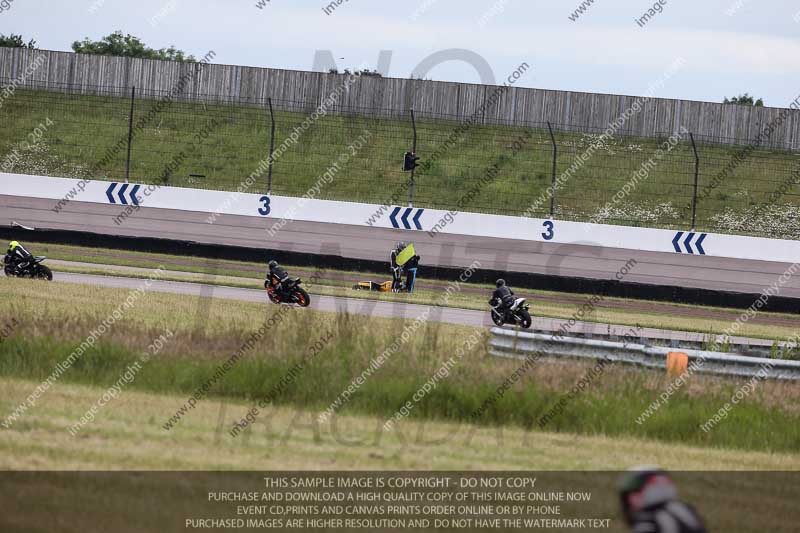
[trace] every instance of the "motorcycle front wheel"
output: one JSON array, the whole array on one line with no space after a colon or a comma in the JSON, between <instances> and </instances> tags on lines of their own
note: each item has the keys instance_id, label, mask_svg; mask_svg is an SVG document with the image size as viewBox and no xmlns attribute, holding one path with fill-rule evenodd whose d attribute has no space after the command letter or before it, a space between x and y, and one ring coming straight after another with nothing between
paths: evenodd
<instances>
[{"instance_id":1,"label":"motorcycle front wheel","mask_svg":"<svg viewBox=\"0 0 800 533\"><path fill-rule=\"evenodd\" d=\"M501 327L504 325L504 321L503 317L493 310L490 310L490 312L492 319L496 326Z\"/></svg>"},{"instance_id":2,"label":"motorcycle front wheel","mask_svg":"<svg viewBox=\"0 0 800 533\"><path fill-rule=\"evenodd\" d=\"M267 294L270 301L277 304L281 302L280 298L276 293L276 292L273 288L271 291L268 287L267 292Z\"/></svg>"},{"instance_id":3,"label":"motorcycle front wheel","mask_svg":"<svg viewBox=\"0 0 800 533\"><path fill-rule=\"evenodd\" d=\"M302 307L307 307L310 303L310 297L306 291L299 287L295 289L294 297L298 305Z\"/></svg>"}]
</instances>

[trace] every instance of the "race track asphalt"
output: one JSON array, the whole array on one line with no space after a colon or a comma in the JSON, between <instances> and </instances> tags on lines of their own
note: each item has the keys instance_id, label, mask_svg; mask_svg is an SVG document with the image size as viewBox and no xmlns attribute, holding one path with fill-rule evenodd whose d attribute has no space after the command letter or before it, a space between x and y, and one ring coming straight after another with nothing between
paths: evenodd
<instances>
[{"instance_id":1,"label":"race track asphalt","mask_svg":"<svg viewBox=\"0 0 800 533\"><path fill-rule=\"evenodd\" d=\"M139 237L148 237L316 254L337 255L354 259L388 261L388 249L398 240L413 240L424 264L448 267L464 268L477 259L485 269L607 280L612 280L617 272L631 259L637 260L636 267L625 278L626 282L717 290L756 294L774 283L789 265L784 263L606 248L586 244L559 244L441 234L430 237L428 233L337 224L290 222L271 239L266 231L276 220L242 216L222 215L212 224L208 224L204 213L143 207L120 225L113 220L121 211L121 206L72 201L59 213L53 212L54 200L0 195L0 225L9 226L14 222L31 227ZM800 298L800 276L791 279L781 290L781 296Z\"/></svg>"},{"instance_id":2,"label":"race track asphalt","mask_svg":"<svg viewBox=\"0 0 800 533\"><path fill-rule=\"evenodd\" d=\"M488 310L484 311L406 303L401 301L382 301L370 299L324 296L312 294L310 308L325 312L347 313L374 317L415 319L420 317L424 320L474 327L493 327ZM263 289L250 289L222 286L205 283L168 281L155 279L150 281L148 291L261 303L270 307ZM73 283L132 290L143 286L145 279L87 274L63 273L55 271L54 281L60 283ZM631 337L633 330L631 326L576 321L569 331L570 335L579 334L608 334ZM705 341L706 335L701 333L648 328L638 328L633 336L644 338L695 341ZM532 328L538 330L555 332L567 321L563 319L533 316ZM730 337L733 342L746 342L753 346L770 346L773 341L740 337Z\"/></svg>"},{"instance_id":3,"label":"race track asphalt","mask_svg":"<svg viewBox=\"0 0 800 533\"><path fill-rule=\"evenodd\" d=\"M406 303L401 301L393 302L366 299L313 295L310 307L320 311L356 314L390 318L404 318L413 319L421 315L430 307L430 320L477 327L491 325L487 307L487 313L467 309L432 307L424 305ZM199 283L152 280L149 291L224 299L268 304L265 291L261 289L249 289ZM144 279L86 274L62 273L55 271L53 280L57 282L75 283L133 290L143 284Z\"/></svg>"}]
</instances>

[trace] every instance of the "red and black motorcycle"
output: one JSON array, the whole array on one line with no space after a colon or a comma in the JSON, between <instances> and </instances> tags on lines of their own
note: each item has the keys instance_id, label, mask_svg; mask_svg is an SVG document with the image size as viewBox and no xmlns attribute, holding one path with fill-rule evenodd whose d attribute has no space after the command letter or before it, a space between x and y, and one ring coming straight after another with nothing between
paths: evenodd
<instances>
[{"instance_id":1,"label":"red and black motorcycle","mask_svg":"<svg viewBox=\"0 0 800 533\"><path fill-rule=\"evenodd\" d=\"M300 278L293 279L291 278L286 280L279 289L278 287L279 283L276 278L272 277L265 281L265 286L269 300L274 303L279 303L296 304L302 307L307 307L310 303L310 295L300 286L301 282Z\"/></svg>"}]
</instances>

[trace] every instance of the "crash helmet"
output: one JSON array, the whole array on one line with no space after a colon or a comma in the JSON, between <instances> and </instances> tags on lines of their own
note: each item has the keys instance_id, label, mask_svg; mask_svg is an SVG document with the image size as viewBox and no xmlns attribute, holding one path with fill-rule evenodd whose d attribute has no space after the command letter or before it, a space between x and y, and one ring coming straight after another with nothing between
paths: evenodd
<instances>
[{"instance_id":1,"label":"crash helmet","mask_svg":"<svg viewBox=\"0 0 800 533\"><path fill-rule=\"evenodd\" d=\"M14 250L20 245L18 241L15 240L10 242L8 247L8 251L12 251Z\"/></svg>"},{"instance_id":2,"label":"crash helmet","mask_svg":"<svg viewBox=\"0 0 800 533\"><path fill-rule=\"evenodd\" d=\"M666 471L657 466L637 466L624 473L619 479L617 488L624 517L628 524L632 524L637 513L643 509L651 506L662 505L678 498L677 489L674 483Z\"/></svg>"},{"instance_id":3,"label":"crash helmet","mask_svg":"<svg viewBox=\"0 0 800 533\"><path fill-rule=\"evenodd\" d=\"M403 241L401 241L397 243L396 248L399 251L401 251L406 248L407 244Z\"/></svg>"},{"instance_id":4,"label":"crash helmet","mask_svg":"<svg viewBox=\"0 0 800 533\"><path fill-rule=\"evenodd\" d=\"M272 269L276 268L278 265L277 261L275 260L270 260L268 263L269 268Z\"/></svg>"},{"instance_id":5,"label":"crash helmet","mask_svg":"<svg viewBox=\"0 0 800 533\"><path fill-rule=\"evenodd\" d=\"M498 288L506 285L506 283L504 279L501 278L496 280L496 287Z\"/></svg>"}]
</instances>

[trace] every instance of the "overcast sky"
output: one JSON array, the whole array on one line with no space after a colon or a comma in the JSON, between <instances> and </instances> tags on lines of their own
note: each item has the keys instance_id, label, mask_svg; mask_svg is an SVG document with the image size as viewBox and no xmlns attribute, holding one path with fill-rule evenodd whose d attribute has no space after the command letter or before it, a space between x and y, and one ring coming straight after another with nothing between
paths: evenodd
<instances>
[{"instance_id":1,"label":"overcast sky","mask_svg":"<svg viewBox=\"0 0 800 533\"><path fill-rule=\"evenodd\" d=\"M332 1L298 0L13 0L9 9L0 13L0 33L20 33L27 38L35 38L41 48L69 51L72 41L86 37L99 38L117 29L139 36L147 45L158 48L173 45L201 58L210 49L218 53L213 62L311 71L317 50L330 50L340 67L376 67L380 50L392 50L388 75L407 78L422 60L436 52L449 49L467 49L486 61L500 82L523 61L532 66L516 85L549 89L640 95L661 78L676 58L684 58L686 66L657 89L654 96L714 101L746 91L763 98L768 106L784 107L800 94L800 16L800 2L779 0L662 0L663 10L642 26L636 22L654 2L635 0L596 0L575 21L569 20L581 0L410 0L401 2L346 0L328 15L322 9ZM480 76L470 64L450 60L435 66L426 77L438 80L480 82Z\"/></svg>"}]
</instances>

